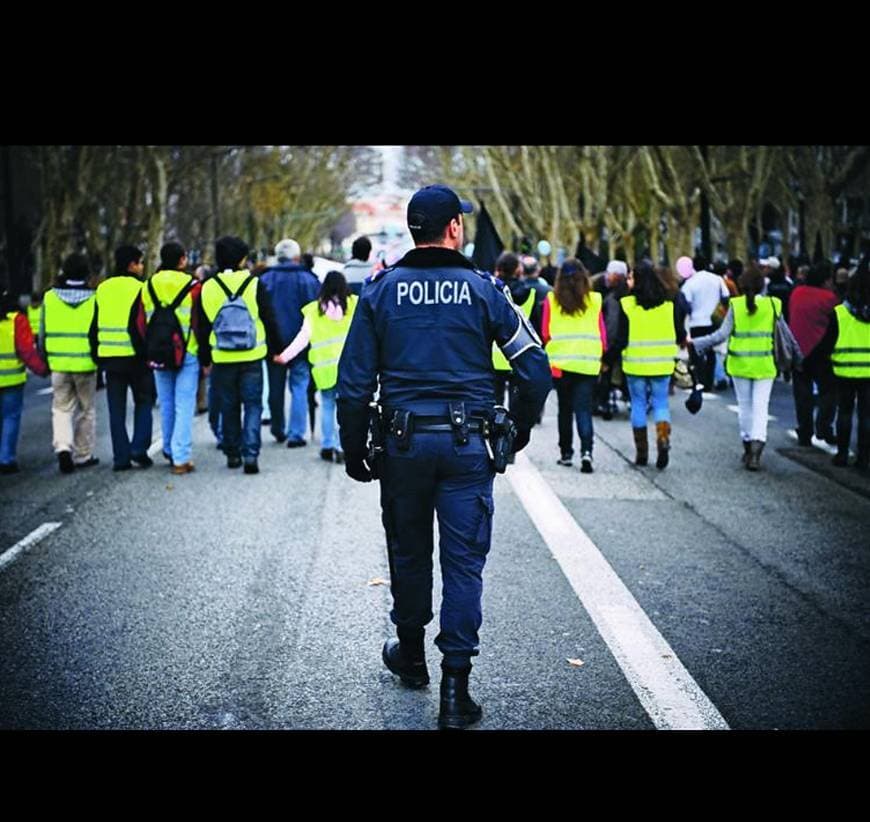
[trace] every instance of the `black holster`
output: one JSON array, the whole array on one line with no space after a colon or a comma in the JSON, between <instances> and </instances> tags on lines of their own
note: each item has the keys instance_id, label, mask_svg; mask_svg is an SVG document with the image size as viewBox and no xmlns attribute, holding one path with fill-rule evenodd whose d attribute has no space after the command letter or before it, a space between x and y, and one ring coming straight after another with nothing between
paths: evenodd
<instances>
[{"instance_id":1,"label":"black holster","mask_svg":"<svg viewBox=\"0 0 870 822\"><path fill-rule=\"evenodd\" d=\"M385 429L382 408L378 403L372 402L369 406L369 438L367 460L373 479L380 479L383 475L382 467L385 450Z\"/></svg>"},{"instance_id":2,"label":"black holster","mask_svg":"<svg viewBox=\"0 0 870 822\"><path fill-rule=\"evenodd\" d=\"M496 473L504 473L513 452L513 445L517 432L516 425L509 415L507 409L502 406L495 406L493 410L493 416L490 426L489 442L491 447L493 467Z\"/></svg>"}]
</instances>

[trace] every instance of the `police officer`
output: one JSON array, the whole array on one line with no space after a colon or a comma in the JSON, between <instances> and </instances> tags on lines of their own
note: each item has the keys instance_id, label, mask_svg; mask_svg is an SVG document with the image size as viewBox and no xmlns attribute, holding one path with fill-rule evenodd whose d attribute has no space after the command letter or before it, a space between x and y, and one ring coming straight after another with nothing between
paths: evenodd
<instances>
[{"instance_id":1,"label":"police officer","mask_svg":"<svg viewBox=\"0 0 870 822\"><path fill-rule=\"evenodd\" d=\"M522 449L551 385L549 367L539 339L503 283L477 270L459 251L464 245L463 215L473 209L446 186L434 185L418 190L408 204L408 224L416 246L394 265L372 275L362 293L339 364L338 415L347 473L357 481L370 482L372 466L366 460L368 409L378 383L386 430L385 452L376 469L381 481L381 504L390 560L393 607L391 615L399 636L384 643L383 661L409 687L423 687L430 682L424 651L424 627L432 618L432 517L438 513L443 590L439 633L434 642L443 654L439 728L462 728L480 719L481 709L467 693L472 657L478 654L478 632L481 622L482 573L491 538L493 469L483 433L493 409L492 341L497 342L516 375L518 390L511 412L518 430L513 451Z\"/></svg>"}]
</instances>

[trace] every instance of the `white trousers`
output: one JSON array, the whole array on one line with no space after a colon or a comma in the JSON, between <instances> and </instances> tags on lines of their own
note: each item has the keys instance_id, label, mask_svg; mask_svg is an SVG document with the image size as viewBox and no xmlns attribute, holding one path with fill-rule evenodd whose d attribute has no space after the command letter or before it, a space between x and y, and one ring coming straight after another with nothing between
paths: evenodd
<instances>
[{"instance_id":1,"label":"white trousers","mask_svg":"<svg viewBox=\"0 0 870 822\"><path fill-rule=\"evenodd\" d=\"M751 379L736 377L732 377L739 408L738 416L741 437L743 441L755 440L766 442L767 434L769 401L774 378L758 379Z\"/></svg>"}]
</instances>

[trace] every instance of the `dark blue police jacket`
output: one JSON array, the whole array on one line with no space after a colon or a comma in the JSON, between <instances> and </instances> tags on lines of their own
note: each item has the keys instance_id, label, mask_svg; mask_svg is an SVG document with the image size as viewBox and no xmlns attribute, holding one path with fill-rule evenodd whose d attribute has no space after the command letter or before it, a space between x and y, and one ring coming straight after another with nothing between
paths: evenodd
<instances>
[{"instance_id":1,"label":"dark blue police jacket","mask_svg":"<svg viewBox=\"0 0 870 822\"><path fill-rule=\"evenodd\" d=\"M447 401L465 401L467 412L491 410L494 403L492 344L495 340L512 364L521 393L513 411L520 427L531 427L552 385L547 357L534 330L509 297L506 287L497 278L479 271L459 252L435 246L412 250L394 266L372 275L362 292L340 360L338 384L339 422L354 451L361 446L356 417L366 412L380 381L380 404L387 409L406 409L425 414L447 414ZM344 431L352 416L354 432Z\"/></svg>"},{"instance_id":2,"label":"dark blue police jacket","mask_svg":"<svg viewBox=\"0 0 870 822\"><path fill-rule=\"evenodd\" d=\"M303 320L301 310L303 306L317 298L320 288L320 282L314 274L300 264L285 262L269 268L259 278L270 295L284 347L295 338L302 326Z\"/></svg>"}]
</instances>

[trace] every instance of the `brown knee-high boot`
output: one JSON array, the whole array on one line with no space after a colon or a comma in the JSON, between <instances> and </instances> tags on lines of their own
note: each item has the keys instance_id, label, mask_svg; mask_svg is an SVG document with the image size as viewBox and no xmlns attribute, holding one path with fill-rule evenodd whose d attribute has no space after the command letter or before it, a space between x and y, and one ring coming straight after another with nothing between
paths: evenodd
<instances>
[{"instance_id":1,"label":"brown knee-high boot","mask_svg":"<svg viewBox=\"0 0 870 822\"><path fill-rule=\"evenodd\" d=\"M658 452L656 464L656 468L663 469L668 465L669 459L669 449L670 447L669 438L671 431L671 426L669 422L665 421L656 422L657 448Z\"/></svg>"},{"instance_id":2,"label":"brown knee-high boot","mask_svg":"<svg viewBox=\"0 0 870 822\"><path fill-rule=\"evenodd\" d=\"M636 448L636 453L635 464L643 466L648 464L648 449L647 426L637 428L633 428L634 440Z\"/></svg>"}]
</instances>

